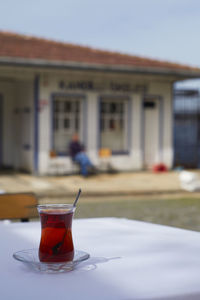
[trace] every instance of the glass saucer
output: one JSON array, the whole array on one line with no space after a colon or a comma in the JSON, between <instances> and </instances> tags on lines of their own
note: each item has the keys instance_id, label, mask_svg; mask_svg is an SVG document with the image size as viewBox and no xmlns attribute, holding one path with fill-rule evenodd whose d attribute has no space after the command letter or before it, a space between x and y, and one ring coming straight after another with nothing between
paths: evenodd
<instances>
[{"instance_id":1,"label":"glass saucer","mask_svg":"<svg viewBox=\"0 0 200 300\"><path fill-rule=\"evenodd\" d=\"M36 271L44 272L48 273L67 272L73 270L76 266L77 265L83 261L88 259L90 256L89 254L83 251L75 250L75 253L73 261L69 262L49 263L40 262L38 255L38 249L28 249L26 250L22 250L14 253L13 256L15 259L22 262L29 267Z\"/></svg>"}]
</instances>

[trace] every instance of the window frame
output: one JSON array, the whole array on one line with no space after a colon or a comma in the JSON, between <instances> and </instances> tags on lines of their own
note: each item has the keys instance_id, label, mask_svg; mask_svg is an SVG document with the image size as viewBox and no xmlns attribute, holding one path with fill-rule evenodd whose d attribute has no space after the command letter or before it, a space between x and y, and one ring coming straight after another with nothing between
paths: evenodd
<instances>
[{"instance_id":1,"label":"window frame","mask_svg":"<svg viewBox=\"0 0 200 300\"><path fill-rule=\"evenodd\" d=\"M55 150L58 157L59 156L65 156L69 157L70 156L68 152L66 151L58 151L55 149L54 130L54 109L53 105L56 97L61 97L65 98L69 97L78 99L79 97L80 101L80 110L79 114L80 118L80 124L79 133L81 143L84 139L85 148L86 147L87 141L87 129L86 124L87 120L86 116L87 112L86 106L87 107L86 99L86 95L85 94L73 93L52 93L51 95L50 116L51 136L50 145L51 149L49 150Z\"/></svg>"},{"instance_id":2,"label":"window frame","mask_svg":"<svg viewBox=\"0 0 200 300\"><path fill-rule=\"evenodd\" d=\"M124 114L125 112L124 122L126 123L124 127L125 132L126 146L127 150L112 150L111 148L111 154L114 155L129 155L132 142L132 97L128 95L122 95L104 94L106 95L101 95L99 96L98 111L98 149L102 149L101 132L101 104L102 100L107 99L109 99L109 101L114 101L118 101L122 100L127 102L127 109L125 109Z\"/></svg>"}]
</instances>

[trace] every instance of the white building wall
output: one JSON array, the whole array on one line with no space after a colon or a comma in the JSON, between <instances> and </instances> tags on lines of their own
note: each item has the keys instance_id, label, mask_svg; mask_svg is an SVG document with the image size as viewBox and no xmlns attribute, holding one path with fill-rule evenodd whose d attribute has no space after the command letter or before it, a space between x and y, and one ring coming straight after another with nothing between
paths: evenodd
<instances>
[{"instance_id":1,"label":"white building wall","mask_svg":"<svg viewBox=\"0 0 200 300\"><path fill-rule=\"evenodd\" d=\"M100 165L101 161L98 154L99 140L98 142L99 132L99 115L99 97L106 94L106 92L97 91L61 90L58 84L59 80L66 80L71 78L64 75L45 75L40 77L39 94L39 105L40 109L39 114L39 152L38 156L39 162L39 167L38 172L41 174L49 174L53 159L49 157L49 153L52 148L52 123L51 108L52 94L58 93L69 94L85 94L86 104L86 112L84 117L86 118L86 129L87 135L84 141L87 152L90 158L95 165ZM130 106L131 112L129 112L131 117L130 127L130 142L129 140L130 152L126 155L113 155L110 159L111 164L118 170L139 170L143 168L143 118L142 108L143 94L141 93L129 93L131 104ZM171 84L166 82L153 82L153 80L148 87L147 95L157 95L163 97L163 138L162 161L169 167L171 167L173 162L172 124L172 113ZM71 173L75 169L69 157L59 157L53 160L63 167L63 173ZM111 90L107 92L111 95Z\"/></svg>"},{"instance_id":2,"label":"white building wall","mask_svg":"<svg viewBox=\"0 0 200 300\"><path fill-rule=\"evenodd\" d=\"M166 164L168 168L171 168L173 164L173 113L172 84L167 82L165 83L160 82L156 83L157 82L152 82L150 85L149 90L149 94L161 96L163 100L163 130L162 141L161 158L162 162Z\"/></svg>"},{"instance_id":3,"label":"white building wall","mask_svg":"<svg viewBox=\"0 0 200 300\"><path fill-rule=\"evenodd\" d=\"M98 165L99 164L98 147L98 132L99 128L98 111L98 93L92 92L87 94L87 121L87 143L86 148L89 156L94 163L94 164Z\"/></svg>"},{"instance_id":4,"label":"white building wall","mask_svg":"<svg viewBox=\"0 0 200 300\"><path fill-rule=\"evenodd\" d=\"M142 103L141 105L142 99L142 95L140 94L134 94L132 98L132 142L131 153L130 153L133 158L133 169L140 170L143 166L143 159L142 140L141 134L142 130Z\"/></svg>"},{"instance_id":5,"label":"white building wall","mask_svg":"<svg viewBox=\"0 0 200 300\"><path fill-rule=\"evenodd\" d=\"M44 174L48 172L49 154L50 149L51 151L51 97L50 99L52 90L49 89L49 84L46 86L42 80L44 79L40 78L39 85L39 97L38 126L39 124L38 133L39 133L38 140L39 145L38 162L38 172L42 174Z\"/></svg>"}]
</instances>

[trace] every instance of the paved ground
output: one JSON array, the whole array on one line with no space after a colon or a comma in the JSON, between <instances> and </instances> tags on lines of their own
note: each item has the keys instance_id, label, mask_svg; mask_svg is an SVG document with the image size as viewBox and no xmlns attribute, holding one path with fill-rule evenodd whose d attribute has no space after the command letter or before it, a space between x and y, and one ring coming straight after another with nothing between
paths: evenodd
<instances>
[{"instance_id":1,"label":"paved ground","mask_svg":"<svg viewBox=\"0 0 200 300\"><path fill-rule=\"evenodd\" d=\"M153 196L157 195L162 196L162 194L173 194L173 196L177 194L186 193L181 190L177 172L170 172L157 174L149 172L134 172L132 173L104 174L97 175L92 177L86 178L77 175L73 176L59 176L55 177L51 176L47 177L38 177L20 173L12 174L0 174L0 190L4 190L6 192L34 192L41 198L48 197L70 197L74 196L80 187L83 191L82 195L95 197L102 196L117 196L122 195Z\"/></svg>"},{"instance_id":2,"label":"paved ground","mask_svg":"<svg viewBox=\"0 0 200 300\"><path fill-rule=\"evenodd\" d=\"M181 190L179 180L179 172L172 172L161 174L156 174L149 172L133 172L135 173L103 174L86 179L79 176L45 177L38 177L20 173L12 174L0 174L0 188L6 192L34 192L38 197L39 203L72 203L79 188L81 187L83 192L75 216L77 218L104 217L118 217L139 220L200 231L200 193L191 193Z\"/></svg>"}]
</instances>

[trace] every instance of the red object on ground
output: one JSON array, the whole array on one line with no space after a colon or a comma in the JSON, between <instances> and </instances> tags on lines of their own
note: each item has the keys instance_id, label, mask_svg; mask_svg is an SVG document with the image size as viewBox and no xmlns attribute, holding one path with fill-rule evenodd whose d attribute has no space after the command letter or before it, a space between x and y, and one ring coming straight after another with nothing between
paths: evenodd
<instances>
[{"instance_id":1,"label":"red object on ground","mask_svg":"<svg viewBox=\"0 0 200 300\"><path fill-rule=\"evenodd\" d=\"M168 170L165 164L161 163L159 164L157 164L153 166L153 172L157 173L160 172L167 172Z\"/></svg>"}]
</instances>

